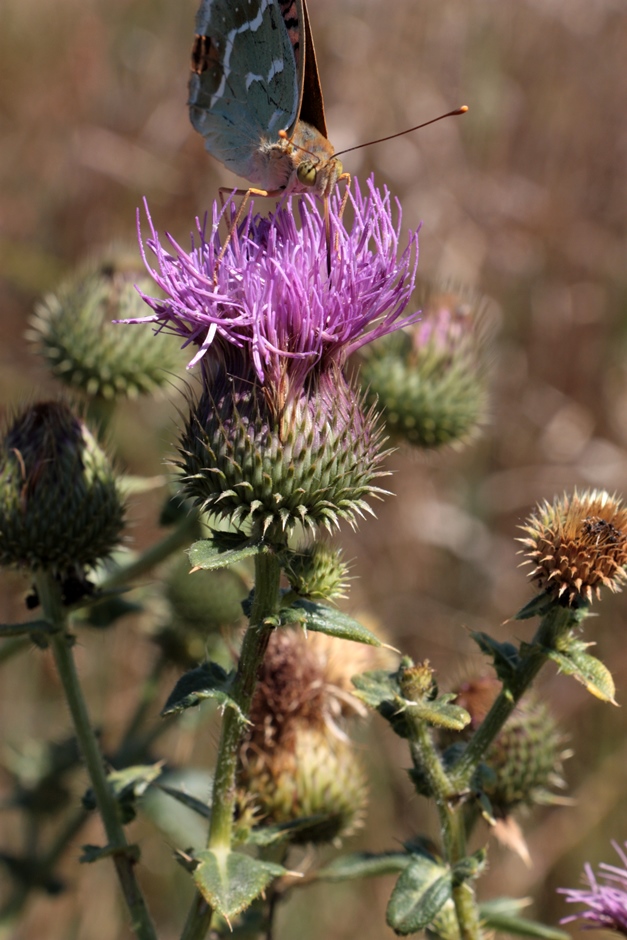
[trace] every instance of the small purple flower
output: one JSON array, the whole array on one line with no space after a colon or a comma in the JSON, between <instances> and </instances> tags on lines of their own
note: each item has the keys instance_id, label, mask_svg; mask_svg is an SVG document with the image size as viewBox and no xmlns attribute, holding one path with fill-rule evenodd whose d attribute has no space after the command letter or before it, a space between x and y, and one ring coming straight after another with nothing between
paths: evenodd
<instances>
[{"instance_id":1,"label":"small purple flower","mask_svg":"<svg viewBox=\"0 0 627 940\"><path fill-rule=\"evenodd\" d=\"M588 929L601 928L609 929L627 936L627 855L614 840L612 844L622 862L623 868L605 863L600 863L596 877L590 864L586 864L584 870L588 888L580 889L559 888L558 892L565 895L567 903L575 903L585 905L586 909L562 919L561 924L579 920L584 922L583 926Z\"/></svg>"},{"instance_id":2,"label":"small purple flower","mask_svg":"<svg viewBox=\"0 0 627 940\"><path fill-rule=\"evenodd\" d=\"M401 211L395 224L392 215L392 200L386 188L381 193L369 179L366 196L362 194L356 181L349 197L355 220L348 227L340 217L339 196L332 197L330 210L334 249L328 274L324 222L315 199L306 197L297 200L301 224L298 228L290 204L279 208L270 219L250 214L233 234L219 262L222 244L218 231L221 220L228 224L230 205L220 212L214 202L211 230L197 220L198 234L188 254L168 235L168 249L163 245L148 213L151 237L146 243L157 258L157 271L144 259L149 272L166 296L163 300L142 295L154 312L151 316L124 321L129 323L152 322L199 348L189 364L190 368L210 352L232 372L253 377L266 386L277 388L288 372L290 388L302 388L312 369L344 364L349 355L368 342L416 321L416 314L402 317L414 287L418 255L417 232L410 233L407 248L399 255Z\"/></svg>"}]
</instances>

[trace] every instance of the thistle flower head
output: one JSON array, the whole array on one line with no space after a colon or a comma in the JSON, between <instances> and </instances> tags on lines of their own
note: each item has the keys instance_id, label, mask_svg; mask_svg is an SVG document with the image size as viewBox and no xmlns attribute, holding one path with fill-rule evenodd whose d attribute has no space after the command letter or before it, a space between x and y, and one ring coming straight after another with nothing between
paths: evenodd
<instances>
[{"instance_id":1,"label":"thistle flower head","mask_svg":"<svg viewBox=\"0 0 627 940\"><path fill-rule=\"evenodd\" d=\"M250 214L223 246L217 233L222 214L214 207L212 227L198 225L198 237L189 254L170 241L171 252L162 245L152 223L149 247L157 258L158 270L148 269L166 296L163 301L145 296L153 315L125 322L151 322L197 348L189 365L201 361L203 386L198 402L190 402L190 414L179 445L186 492L203 508L239 526L245 521L267 532L287 533L297 524L334 528L342 517L352 522L368 508L367 498L381 492L371 481L380 474L381 438L372 408L364 412L362 401L342 372L348 356L366 343L413 321L415 316L403 316L414 285L417 257L417 234L410 235L408 247L399 256L400 220L393 222L390 194L378 191L370 181L366 196L356 186L351 198L354 220L350 229L341 221L338 197L330 200L334 252L328 273L324 221L314 200L299 200L300 227L287 205L269 219Z\"/></svg>"},{"instance_id":2,"label":"thistle flower head","mask_svg":"<svg viewBox=\"0 0 627 940\"><path fill-rule=\"evenodd\" d=\"M558 892L564 895L567 903L581 904L585 909L561 919L561 925L580 920L584 927L592 929L607 929L627 936L627 854L614 840L612 844L620 859L623 867L600 863L596 875L590 864L585 864L584 877L588 887L580 889L559 888Z\"/></svg>"},{"instance_id":3,"label":"thistle flower head","mask_svg":"<svg viewBox=\"0 0 627 940\"><path fill-rule=\"evenodd\" d=\"M564 606L577 607L591 603L593 596L599 597L601 587L605 586L614 592L619 591L627 578L627 509L618 498L601 491L592 490L562 496L551 504L546 502L538 507L522 528L527 536L518 540L525 546L526 564L534 564L530 577L542 591L559 600Z\"/></svg>"},{"instance_id":4,"label":"thistle flower head","mask_svg":"<svg viewBox=\"0 0 627 940\"><path fill-rule=\"evenodd\" d=\"M189 365L210 356L226 362L228 371L255 377L277 396L285 391L286 376L291 387L302 387L311 371L325 367L332 361L342 366L350 354L365 344L414 321L417 316L402 317L414 287L417 262L417 233L410 234L409 245L398 258L400 235L400 208L396 224L393 220L391 198L388 190L380 191L369 180L367 194L363 196L356 181L350 200L356 217L350 231L341 220L339 197L331 198L331 223L337 248L328 274L324 222L316 202L306 197L298 201L300 228L289 207L280 208L270 219L249 214L237 231L232 232L223 255L218 228L229 207L219 211L214 203L211 229L198 223L197 239L188 254L168 237L173 254L163 246L149 216L152 237L146 245L156 254L158 271L145 262L151 275L167 297L163 300L143 296L154 312L150 317L128 319L124 322L150 322L183 338L184 344L198 347Z\"/></svg>"}]
</instances>

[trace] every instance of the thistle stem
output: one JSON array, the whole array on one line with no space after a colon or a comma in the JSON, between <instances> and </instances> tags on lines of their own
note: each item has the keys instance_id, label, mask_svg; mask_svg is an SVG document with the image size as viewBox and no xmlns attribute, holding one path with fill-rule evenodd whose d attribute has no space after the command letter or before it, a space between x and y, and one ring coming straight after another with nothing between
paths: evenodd
<instances>
[{"instance_id":1,"label":"thistle stem","mask_svg":"<svg viewBox=\"0 0 627 940\"><path fill-rule=\"evenodd\" d=\"M451 780L458 791L462 792L468 788L475 770L523 695L531 685L548 658L547 651L554 648L558 640L569 632L580 621L577 611L557 605L552 606L543 618L531 643L522 647L519 664L503 687L487 715L468 743L463 753L450 772Z\"/></svg>"},{"instance_id":2,"label":"thistle stem","mask_svg":"<svg viewBox=\"0 0 627 940\"><path fill-rule=\"evenodd\" d=\"M103 759L90 721L71 649L71 640L67 634L67 615L62 603L59 583L48 574L41 572L36 577L36 587L45 618L57 630L49 638L81 752L87 768L108 840L108 848L111 852L121 886L131 917L131 928L140 940L156 940L156 933L135 876L133 859L118 813L116 801L108 783Z\"/></svg>"},{"instance_id":3,"label":"thistle stem","mask_svg":"<svg viewBox=\"0 0 627 940\"><path fill-rule=\"evenodd\" d=\"M255 556L255 589L249 625L243 641L232 697L239 708L226 708L223 720L213 786L211 820L207 845L208 849L228 851L232 844L234 806L236 795L236 775L239 749L245 725L241 715L248 717L259 673L274 626L273 618L278 614L280 599L279 585L281 569L276 555L270 552L262 552ZM210 926L213 910L197 892L180 940L203 940Z\"/></svg>"},{"instance_id":4,"label":"thistle stem","mask_svg":"<svg viewBox=\"0 0 627 940\"><path fill-rule=\"evenodd\" d=\"M411 751L413 762L427 778L438 813L445 859L452 867L467 856L466 837L462 801L456 799L455 787L445 770L437 750L434 745L429 728L424 720L411 721L412 731ZM452 894L462 940L481 940L480 917L474 889L469 881L453 885Z\"/></svg>"}]
</instances>

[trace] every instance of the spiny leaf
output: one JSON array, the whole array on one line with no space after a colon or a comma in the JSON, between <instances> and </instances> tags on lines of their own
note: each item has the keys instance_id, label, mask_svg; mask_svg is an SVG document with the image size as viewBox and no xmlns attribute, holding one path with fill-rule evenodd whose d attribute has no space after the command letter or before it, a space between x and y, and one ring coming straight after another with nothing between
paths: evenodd
<instances>
[{"instance_id":1,"label":"spiny leaf","mask_svg":"<svg viewBox=\"0 0 627 940\"><path fill-rule=\"evenodd\" d=\"M229 920L246 908L259 896L273 879L286 874L286 870L280 865L262 861L240 853L227 850L207 850L196 854L198 864L193 873L193 877L198 889L209 905Z\"/></svg>"},{"instance_id":2,"label":"spiny leaf","mask_svg":"<svg viewBox=\"0 0 627 940\"><path fill-rule=\"evenodd\" d=\"M238 705L231 695L235 672L227 673L222 667L213 662L207 662L180 677L168 698L161 714L165 716L197 705L205 699L212 698L222 705L228 705L236 709L243 721L245 719Z\"/></svg>"}]
</instances>

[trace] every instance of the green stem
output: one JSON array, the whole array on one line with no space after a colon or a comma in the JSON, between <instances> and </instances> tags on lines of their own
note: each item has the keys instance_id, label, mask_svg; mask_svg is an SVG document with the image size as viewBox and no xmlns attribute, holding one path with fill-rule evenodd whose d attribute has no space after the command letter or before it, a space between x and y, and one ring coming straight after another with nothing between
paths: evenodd
<instances>
[{"instance_id":1,"label":"green stem","mask_svg":"<svg viewBox=\"0 0 627 940\"><path fill-rule=\"evenodd\" d=\"M412 729L411 753L414 764L427 778L438 812L445 860L452 867L467 856L466 835L462 801L456 799L456 789L445 770L432 738L429 728L423 720L411 720L411 714L408 710L407 715L411 723ZM481 936L480 917L474 889L470 882L466 881L453 886L452 895L462 940L480 940Z\"/></svg>"},{"instance_id":2,"label":"green stem","mask_svg":"<svg viewBox=\"0 0 627 940\"><path fill-rule=\"evenodd\" d=\"M483 721L468 743L463 753L452 769L450 776L458 792L462 792L468 788L475 770L521 698L531 685L542 667L547 662L547 650L554 648L558 640L570 631L580 618L577 612L554 604L543 618L531 643L523 648L518 666L497 698Z\"/></svg>"},{"instance_id":3,"label":"green stem","mask_svg":"<svg viewBox=\"0 0 627 940\"><path fill-rule=\"evenodd\" d=\"M42 620L27 622L16 624L6 624L0 625L0 639L7 637L16 637L33 634L49 634L53 629L50 624Z\"/></svg>"},{"instance_id":4,"label":"green stem","mask_svg":"<svg viewBox=\"0 0 627 940\"><path fill-rule=\"evenodd\" d=\"M116 800L108 784L104 762L88 715L71 648L71 640L67 635L67 614L62 604L59 584L49 574L39 573L36 578L36 586L45 617L57 629L50 639L55 660L73 722L80 749L88 771L118 876L131 917L133 931L140 940L156 940L156 934L134 874L134 863L118 813Z\"/></svg>"},{"instance_id":5,"label":"green stem","mask_svg":"<svg viewBox=\"0 0 627 940\"><path fill-rule=\"evenodd\" d=\"M241 713L247 718L250 712L257 679L274 626L272 620L278 613L280 601L280 565L276 555L270 552L262 552L255 557L255 590L249 625L244 638L232 695ZM236 708L227 708L223 719L213 787L211 820L207 845L209 849L227 851L231 848L233 829L233 815L236 796L236 775L240 745L245 724ZM203 940L211 924L213 910L198 892L192 905L180 940Z\"/></svg>"}]
</instances>

